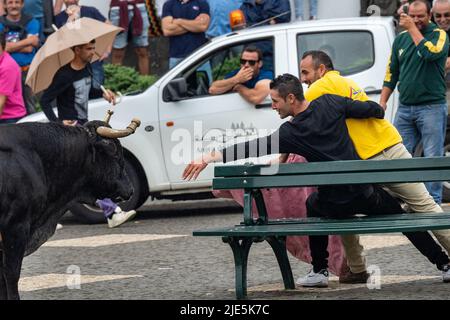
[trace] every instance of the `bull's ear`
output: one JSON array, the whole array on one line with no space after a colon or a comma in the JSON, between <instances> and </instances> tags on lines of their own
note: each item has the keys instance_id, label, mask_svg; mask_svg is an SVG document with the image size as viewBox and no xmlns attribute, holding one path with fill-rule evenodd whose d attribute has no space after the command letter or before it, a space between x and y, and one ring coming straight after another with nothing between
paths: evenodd
<instances>
[{"instance_id":1,"label":"bull's ear","mask_svg":"<svg viewBox=\"0 0 450 320\"><path fill-rule=\"evenodd\" d=\"M101 152L102 152L109 155L115 155L117 152L117 147L116 142L110 139L101 139L96 143L96 147L100 153Z\"/></svg>"}]
</instances>

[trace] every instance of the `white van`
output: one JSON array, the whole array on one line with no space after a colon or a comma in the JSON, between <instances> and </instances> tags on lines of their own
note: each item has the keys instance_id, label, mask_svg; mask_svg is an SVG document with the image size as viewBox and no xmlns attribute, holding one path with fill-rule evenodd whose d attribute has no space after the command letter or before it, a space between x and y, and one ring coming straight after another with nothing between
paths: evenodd
<instances>
[{"instance_id":1,"label":"white van","mask_svg":"<svg viewBox=\"0 0 450 320\"><path fill-rule=\"evenodd\" d=\"M270 131L278 128L282 120L271 109L270 98L256 106L244 101L237 92L213 96L208 93L210 84L239 66L239 55L245 45L256 44L263 48L265 68L271 69L275 75L289 73L299 76L299 61L304 51L316 49L324 50L332 57L335 67L341 74L354 80L367 92L372 100L378 101L392 44L395 36L393 21L389 18L352 18L348 19L320 20L261 27L236 32L216 38L200 48L163 76L152 86L142 93L124 97L122 103L115 107L111 125L118 128L126 126L131 118L136 117L142 121L142 125L135 134L121 141L125 150L126 168L134 186L135 193L129 201L122 205L125 209L136 208L143 204L148 197L180 199L197 198L210 194L211 180L213 176L213 165L204 171L197 181L185 182L181 178L184 167L198 152L227 142L236 137L253 138L262 130ZM110 105L101 100L89 103L89 119L103 119ZM92 220L103 218L100 214L92 215L96 210L87 206L78 206L71 211ZM395 91L386 112L386 118L392 120L397 107L398 95ZM42 112L28 117L22 121L46 121Z\"/></svg>"}]
</instances>

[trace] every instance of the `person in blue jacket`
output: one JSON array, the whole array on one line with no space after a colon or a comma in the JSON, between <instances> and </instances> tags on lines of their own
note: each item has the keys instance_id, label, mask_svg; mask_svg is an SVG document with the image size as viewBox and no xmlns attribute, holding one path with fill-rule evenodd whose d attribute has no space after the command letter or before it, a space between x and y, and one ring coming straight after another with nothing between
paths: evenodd
<instances>
[{"instance_id":1,"label":"person in blue jacket","mask_svg":"<svg viewBox=\"0 0 450 320\"><path fill-rule=\"evenodd\" d=\"M273 24L290 22L291 18L291 10L289 0L244 0L240 8L243 12L245 16L246 20L247 27L257 24Z\"/></svg>"}]
</instances>

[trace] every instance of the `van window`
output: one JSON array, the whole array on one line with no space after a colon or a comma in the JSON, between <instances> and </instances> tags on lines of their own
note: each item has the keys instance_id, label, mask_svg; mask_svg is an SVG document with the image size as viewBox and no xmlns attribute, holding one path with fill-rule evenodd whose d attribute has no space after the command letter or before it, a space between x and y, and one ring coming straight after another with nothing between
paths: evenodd
<instances>
[{"instance_id":1,"label":"van window","mask_svg":"<svg viewBox=\"0 0 450 320\"><path fill-rule=\"evenodd\" d=\"M189 98L209 95L209 88L213 81L225 79L224 78L230 73L240 68L240 55L244 48L249 45L254 45L260 48L263 53L263 69L274 71L273 44L273 39L263 39L261 40L242 43L224 48L222 48L218 51L216 51L210 55L194 65L189 67L178 75L177 78L184 77L187 83L188 96Z\"/></svg>"},{"instance_id":2,"label":"van window","mask_svg":"<svg viewBox=\"0 0 450 320\"><path fill-rule=\"evenodd\" d=\"M373 35L367 31L352 31L344 32L330 32L322 33L300 34L297 37L297 47L299 63L304 53L311 50L320 50L326 52L332 59L335 69L339 71L342 75L346 76L364 71L372 67L374 63L374 46Z\"/></svg>"}]
</instances>

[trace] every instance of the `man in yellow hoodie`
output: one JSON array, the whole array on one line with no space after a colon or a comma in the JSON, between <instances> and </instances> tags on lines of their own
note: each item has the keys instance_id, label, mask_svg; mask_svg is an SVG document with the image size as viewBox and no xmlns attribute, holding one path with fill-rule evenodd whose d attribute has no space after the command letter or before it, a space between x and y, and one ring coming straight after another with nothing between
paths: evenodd
<instances>
[{"instance_id":1,"label":"man in yellow hoodie","mask_svg":"<svg viewBox=\"0 0 450 320\"><path fill-rule=\"evenodd\" d=\"M384 119L368 118L370 119L347 119L346 122L349 133L357 152L361 159L384 160L403 158L411 158L411 154L407 151L397 130L391 123ZM305 93L306 100L310 102L326 94L333 94L361 101L370 100L365 92L352 80L341 76L338 71L335 71L330 57L322 51L309 51L304 53L300 65L302 82L310 86ZM404 201L413 212L443 212L442 208L438 205L430 195L423 183L397 183L384 186L390 193ZM344 235L342 240L348 261L350 273L340 277L340 283L354 283L365 282L367 275L365 259L363 253L363 248L359 241L359 235ZM446 251L450 253L450 230L440 230L432 232Z\"/></svg>"}]
</instances>

